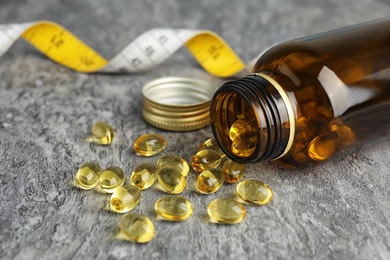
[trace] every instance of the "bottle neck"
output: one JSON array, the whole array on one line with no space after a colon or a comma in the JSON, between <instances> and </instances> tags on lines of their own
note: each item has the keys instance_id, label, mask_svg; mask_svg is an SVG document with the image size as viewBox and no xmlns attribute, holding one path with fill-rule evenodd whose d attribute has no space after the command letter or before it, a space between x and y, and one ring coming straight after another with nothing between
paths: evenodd
<instances>
[{"instance_id":1,"label":"bottle neck","mask_svg":"<svg viewBox=\"0 0 390 260\"><path fill-rule=\"evenodd\" d=\"M219 144L226 155L231 159L240 163L252 163L280 158L287 153L291 146L295 130L295 118L291 103L285 91L271 78L265 75L259 74L252 74L238 80L228 82L221 86L215 93L211 103L210 118L212 130L216 140Z\"/></svg>"}]
</instances>

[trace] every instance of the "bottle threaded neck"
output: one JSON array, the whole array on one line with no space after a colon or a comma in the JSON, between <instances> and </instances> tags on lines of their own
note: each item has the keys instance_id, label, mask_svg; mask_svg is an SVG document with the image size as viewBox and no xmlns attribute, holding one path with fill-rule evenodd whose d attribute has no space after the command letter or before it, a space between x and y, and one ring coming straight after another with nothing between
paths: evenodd
<instances>
[{"instance_id":1,"label":"bottle threaded neck","mask_svg":"<svg viewBox=\"0 0 390 260\"><path fill-rule=\"evenodd\" d=\"M284 153L290 137L290 129L289 116L284 101L279 92L274 85L264 78L257 75L249 75L243 78L225 83L217 90L212 99L210 113L210 118L212 130L216 140L229 158L240 163L253 163L277 158Z\"/></svg>"}]
</instances>

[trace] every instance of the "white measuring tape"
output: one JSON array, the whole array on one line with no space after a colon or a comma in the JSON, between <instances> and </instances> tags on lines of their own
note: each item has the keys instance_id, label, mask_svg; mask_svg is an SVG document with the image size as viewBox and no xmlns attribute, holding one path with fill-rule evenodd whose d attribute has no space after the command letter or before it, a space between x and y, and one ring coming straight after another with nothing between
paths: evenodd
<instances>
[{"instance_id":1,"label":"white measuring tape","mask_svg":"<svg viewBox=\"0 0 390 260\"><path fill-rule=\"evenodd\" d=\"M11 24L0 25L0 57L7 51L18 38L22 37L51 59L60 64L76 71L89 73L96 72L126 72L130 73L146 71L156 66L164 61L180 48L184 45L205 70L214 76L223 77L228 77L243 71L247 70L250 65L246 66L245 64L226 43L223 39L213 32L201 30L173 29L165 29L161 28L149 30L138 37L113 58L108 61L60 25L49 21L39 21L34 23Z\"/></svg>"}]
</instances>

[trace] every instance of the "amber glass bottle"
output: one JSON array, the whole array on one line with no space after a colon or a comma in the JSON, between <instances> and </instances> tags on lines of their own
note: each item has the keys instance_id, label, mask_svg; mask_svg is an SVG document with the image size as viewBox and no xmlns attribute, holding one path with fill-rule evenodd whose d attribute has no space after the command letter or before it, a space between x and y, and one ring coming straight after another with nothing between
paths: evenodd
<instances>
[{"instance_id":1,"label":"amber glass bottle","mask_svg":"<svg viewBox=\"0 0 390 260\"><path fill-rule=\"evenodd\" d=\"M298 164L311 161L322 161L327 159L339 150L348 148L354 145L387 136L390 131L390 19L384 19L293 40L279 44L266 51L255 64L250 75L234 81L227 82L218 89L211 102L211 125L215 138L228 157L240 163L251 163L280 158L293 164Z\"/></svg>"}]
</instances>

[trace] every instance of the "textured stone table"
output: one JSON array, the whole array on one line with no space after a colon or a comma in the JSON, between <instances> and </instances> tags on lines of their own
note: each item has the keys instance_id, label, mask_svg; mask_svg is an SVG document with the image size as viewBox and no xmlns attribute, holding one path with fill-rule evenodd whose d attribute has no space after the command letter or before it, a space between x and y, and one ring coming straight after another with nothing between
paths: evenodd
<instances>
[{"instance_id":1,"label":"textured stone table","mask_svg":"<svg viewBox=\"0 0 390 260\"><path fill-rule=\"evenodd\" d=\"M142 162L156 162L159 156L147 158L136 156L132 149L133 142L141 134L153 132L165 136L168 143L165 153L176 154L190 161L200 142L212 136L209 127L197 131L184 133L162 131L144 123L142 116L142 85L153 79L166 76L188 76L219 81L204 73L188 52L183 48L162 65L146 73L127 75L82 74L71 71L52 62L21 39L0 59L0 245L0 258L8 259L255 259L390 259L390 158L389 137L382 142L346 152L332 160L316 166L288 170L270 162L248 165L246 179L259 179L269 184L274 189L274 198L270 204L260 207L247 207L247 218L239 225L217 225L208 222L205 209L208 203L218 197L233 197L234 185L226 185L214 195L202 196L194 192L195 172L188 175L189 186L183 194L195 205L195 214L188 220L179 224L157 220L153 203L164 194L155 188L143 192L141 202L134 211L148 215L155 223L156 237L150 243L141 245L116 239L116 228L121 216L108 211L109 196L91 191L81 191L72 185L76 169L86 161L96 160L104 167L115 165L123 167L128 177L134 168ZM384 0L316 1L295 0L291 1L175 1L110 1L97 0L83 1L6 0L0 2L0 23L14 23L46 19L55 21L63 25L104 56L110 58L139 34L151 28L162 27L209 29L220 34L245 61L249 61L267 47L277 42L386 16L390 13L390 3ZM114 143L107 148L82 142L93 123L99 120L107 121L114 126L116 135Z\"/></svg>"}]
</instances>

